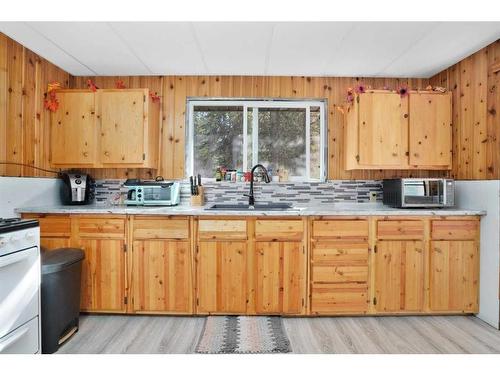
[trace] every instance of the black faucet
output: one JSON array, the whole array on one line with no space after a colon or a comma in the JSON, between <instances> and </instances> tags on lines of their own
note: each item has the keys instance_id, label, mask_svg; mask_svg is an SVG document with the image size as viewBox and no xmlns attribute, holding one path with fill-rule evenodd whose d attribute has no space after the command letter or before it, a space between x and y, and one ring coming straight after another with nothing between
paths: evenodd
<instances>
[{"instance_id":1,"label":"black faucet","mask_svg":"<svg viewBox=\"0 0 500 375\"><path fill-rule=\"evenodd\" d=\"M254 173L257 168L261 169L264 175L264 181L269 184L271 180L269 175L265 167L261 164L257 164L251 169L250 178L250 189L249 194L244 194L245 197L246 195L249 199L249 206L254 207L255 203L253 186L254 180Z\"/></svg>"}]
</instances>

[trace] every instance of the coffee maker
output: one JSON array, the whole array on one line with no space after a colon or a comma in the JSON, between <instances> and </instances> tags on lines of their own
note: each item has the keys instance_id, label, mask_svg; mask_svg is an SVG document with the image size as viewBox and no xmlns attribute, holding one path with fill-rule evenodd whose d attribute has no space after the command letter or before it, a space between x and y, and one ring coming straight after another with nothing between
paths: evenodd
<instances>
[{"instance_id":1,"label":"coffee maker","mask_svg":"<svg viewBox=\"0 0 500 375\"><path fill-rule=\"evenodd\" d=\"M84 205L92 203L94 199L95 183L91 177L87 174L76 172L67 172L60 174L63 181L61 187L61 200L64 205Z\"/></svg>"}]
</instances>

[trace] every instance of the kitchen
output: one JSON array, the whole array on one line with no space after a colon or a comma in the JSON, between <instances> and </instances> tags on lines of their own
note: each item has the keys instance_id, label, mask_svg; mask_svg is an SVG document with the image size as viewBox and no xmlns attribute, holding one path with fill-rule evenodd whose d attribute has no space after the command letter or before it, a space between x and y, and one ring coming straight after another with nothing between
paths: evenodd
<instances>
[{"instance_id":1,"label":"kitchen","mask_svg":"<svg viewBox=\"0 0 500 375\"><path fill-rule=\"evenodd\" d=\"M1 22L0 27L0 218L0 279L10 281L1 287L0 353L88 354L111 353L242 354L246 353L401 354L500 354L500 129L499 122L500 22L26 22Z\"/></svg>"}]
</instances>

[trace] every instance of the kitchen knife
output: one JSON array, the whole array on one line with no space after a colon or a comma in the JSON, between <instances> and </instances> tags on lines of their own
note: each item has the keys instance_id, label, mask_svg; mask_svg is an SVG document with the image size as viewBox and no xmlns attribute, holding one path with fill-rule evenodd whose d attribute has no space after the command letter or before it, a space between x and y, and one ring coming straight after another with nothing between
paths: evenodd
<instances>
[{"instance_id":1,"label":"kitchen knife","mask_svg":"<svg viewBox=\"0 0 500 375\"><path fill-rule=\"evenodd\" d=\"M194 189L193 176L190 176L190 185L191 195L195 195L194 193Z\"/></svg>"},{"instance_id":2,"label":"kitchen knife","mask_svg":"<svg viewBox=\"0 0 500 375\"><path fill-rule=\"evenodd\" d=\"M194 178L194 195L198 195L197 177L195 175Z\"/></svg>"},{"instance_id":3,"label":"kitchen knife","mask_svg":"<svg viewBox=\"0 0 500 375\"><path fill-rule=\"evenodd\" d=\"M201 179L201 174L198 174L198 186L202 186Z\"/></svg>"}]
</instances>

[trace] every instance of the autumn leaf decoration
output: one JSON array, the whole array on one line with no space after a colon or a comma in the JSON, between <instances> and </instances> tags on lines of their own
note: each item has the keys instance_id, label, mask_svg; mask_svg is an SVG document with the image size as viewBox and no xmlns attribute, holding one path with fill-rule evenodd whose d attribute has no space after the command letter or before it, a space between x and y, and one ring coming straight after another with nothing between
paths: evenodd
<instances>
[{"instance_id":1,"label":"autumn leaf decoration","mask_svg":"<svg viewBox=\"0 0 500 375\"><path fill-rule=\"evenodd\" d=\"M150 98L152 99L153 103L159 103L160 101L160 97L157 93L157 92L150 91L149 94Z\"/></svg>"},{"instance_id":2,"label":"autumn leaf decoration","mask_svg":"<svg viewBox=\"0 0 500 375\"><path fill-rule=\"evenodd\" d=\"M354 88L348 88L347 91L346 100L349 105L353 103L354 101L355 93L357 94L361 94L366 92L366 87L363 85L359 85Z\"/></svg>"},{"instance_id":3,"label":"autumn leaf decoration","mask_svg":"<svg viewBox=\"0 0 500 375\"><path fill-rule=\"evenodd\" d=\"M115 83L116 90L117 89L126 89L126 87L123 81L124 80L117 80Z\"/></svg>"},{"instance_id":4,"label":"autumn leaf decoration","mask_svg":"<svg viewBox=\"0 0 500 375\"><path fill-rule=\"evenodd\" d=\"M59 102L56 96L56 91L61 88L61 86L59 82L52 82L48 84L48 86L47 91L45 95L44 104L44 108L52 112L56 112L59 106Z\"/></svg>"},{"instance_id":5,"label":"autumn leaf decoration","mask_svg":"<svg viewBox=\"0 0 500 375\"><path fill-rule=\"evenodd\" d=\"M94 92L97 92L95 91L99 88L95 85L95 83L90 79L87 80L87 85L88 89L89 89Z\"/></svg>"}]
</instances>

